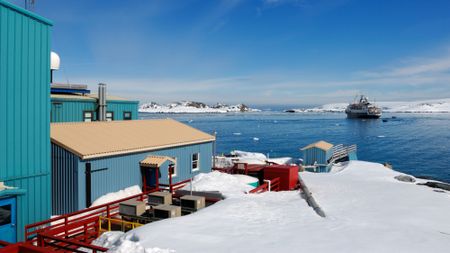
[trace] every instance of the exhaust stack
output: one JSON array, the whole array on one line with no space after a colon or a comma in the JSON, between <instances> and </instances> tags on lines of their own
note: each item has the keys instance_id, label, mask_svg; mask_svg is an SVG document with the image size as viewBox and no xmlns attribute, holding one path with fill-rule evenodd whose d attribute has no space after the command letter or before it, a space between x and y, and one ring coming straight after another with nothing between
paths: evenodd
<instances>
[{"instance_id":1,"label":"exhaust stack","mask_svg":"<svg viewBox=\"0 0 450 253\"><path fill-rule=\"evenodd\" d=\"M100 83L99 82L98 89L98 120L101 121L106 121L106 106L107 108L106 99L106 84Z\"/></svg>"}]
</instances>

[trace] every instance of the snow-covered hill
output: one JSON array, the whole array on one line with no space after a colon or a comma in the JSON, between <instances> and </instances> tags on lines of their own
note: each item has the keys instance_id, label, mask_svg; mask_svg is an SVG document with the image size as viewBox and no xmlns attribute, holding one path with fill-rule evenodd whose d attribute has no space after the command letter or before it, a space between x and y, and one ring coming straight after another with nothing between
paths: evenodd
<instances>
[{"instance_id":1,"label":"snow-covered hill","mask_svg":"<svg viewBox=\"0 0 450 253\"><path fill-rule=\"evenodd\" d=\"M409 102L377 102L376 104L382 108L383 112L400 113L450 113L450 98L448 99L443 99L429 100ZM290 112L310 112L314 113L327 112L344 112L347 105L347 103L333 103L331 104L326 104L318 107L308 108L292 109L286 111Z\"/></svg>"},{"instance_id":2,"label":"snow-covered hill","mask_svg":"<svg viewBox=\"0 0 450 253\"><path fill-rule=\"evenodd\" d=\"M153 252L278 252L447 252L450 247L450 192L431 188L413 183L397 181L395 177L402 174L387 168L380 164L360 161L353 161L338 168L331 173L299 173L316 200L326 214L326 218L319 217L300 195L299 191L269 192L261 194L237 194L191 215L150 223L127 233L105 234L95 243L110 248L110 252L134 252L138 253ZM414 179L419 182L424 180Z\"/></svg>"},{"instance_id":3,"label":"snow-covered hill","mask_svg":"<svg viewBox=\"0 0 450 253\"><path fill-rule=\"evenodd\" d=\"M241 112L259 112L260 110L248 107L245 104L229 105L218 103L215 105L211 106L201 102L185 101L180 102L176 102L164 105L153 102L142 104L139 109L139 112L154 113L218 113Z\"/></svg>"}]
</instances>

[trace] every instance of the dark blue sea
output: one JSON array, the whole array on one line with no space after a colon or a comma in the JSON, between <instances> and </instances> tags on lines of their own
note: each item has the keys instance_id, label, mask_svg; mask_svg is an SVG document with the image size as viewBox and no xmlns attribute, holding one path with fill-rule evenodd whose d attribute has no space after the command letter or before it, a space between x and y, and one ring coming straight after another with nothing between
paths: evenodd
<instances>
[{"instance_id":1,"label":"dark blue sea","mask_svg":"<svg viewBox=\"0 0 450 253\"><path fill-rule=\"evenodd\" d=\"M358 159L382 163L387 162L391 163L396 170L416 176L430 178L450 183L450 114L384 114L383 118L389 120L384 123L381 119L370 120L347 119L344 113L327 113L313 114L287 113L272 111L264 111L260 113L215 114L140 114L140 118L173 118L209 133L217 132L217 153L227 153L234 149L264 153L271 157L278 157L289 156L295 158L301 158L300 148L319 140L325 140L334 144L358 144Z\"/></svg>"}]
</instances>

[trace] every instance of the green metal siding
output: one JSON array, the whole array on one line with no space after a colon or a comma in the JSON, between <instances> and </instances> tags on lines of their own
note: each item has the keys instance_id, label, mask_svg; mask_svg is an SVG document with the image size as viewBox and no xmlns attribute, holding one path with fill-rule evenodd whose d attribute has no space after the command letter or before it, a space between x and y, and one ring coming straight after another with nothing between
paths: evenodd
<instances>
[{"instance_id":1,"label":"green metal siding","mask_svg":"<svg viewBox=\"0 0 450 253\"><path fill-rule=\"evenodd\" d=\"M127 111L131 112L132 114L132 120L137 120L138 118L138 102L133 102L113 101L107 101L107 111L110 112L110 111L114 112L114 120L123 120L123 113Z\"/></svg>"},{"instance_id":2,"label":"green metal siding","mask_svg":"<svg viewBox=\"0 0 450 253\"><path fill-rule=\"evenodd\" d=\"M95 111L98 107L94 101L76 101L72 100L68 101L62 100L56 100L52 99L51 114L51 122L83 122L83 111L93 111L94 120L96 120L96 115Z\"/></svg>"},{"instance_id":3,"label":"green metal siding","mask_svg":"<svg viewBox=\"0 0 450 253\"><path fill-rule=\"evenodd\" d=\"M96 100L88 101L84 100L66 99L52 98L51 115L51 122L79 122L83 121L83 111L94 111L94 120L97 120L97 113L96 111L98 106ZM137 119L138 115L138 102L132 101L107 101L107 110L108 112L112 111L114 114L114 120L123 120L123 112L128 111L132 112L132 119Z\"/></svg>"},{"instance_id":4,"label":"green metal siding","mask_svg":"<svg viewBox=\"0 0 450 253\"><path fill-rule=\"evenodd\" d=\"M26 11L0 0L0 116L0 181L4 181L7 185L18 187L25 190L25 195L17 195L17 224L18 240L23 239L24 226L50 217L50 157L49 114L50 110L49 101L50 45L50 25L48 21Z\"/></svg>"}]
</instances>

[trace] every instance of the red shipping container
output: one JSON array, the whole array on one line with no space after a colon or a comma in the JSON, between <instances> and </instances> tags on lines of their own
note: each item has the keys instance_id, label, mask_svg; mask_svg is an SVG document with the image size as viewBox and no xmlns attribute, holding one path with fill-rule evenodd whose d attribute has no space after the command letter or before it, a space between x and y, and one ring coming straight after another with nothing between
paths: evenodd
<instances>
[{"instance_id":1,"label":"red shipping container","mask_svg":"<svg viewBox=\"0 0 450 253\"><path fill-rule=\"evenodd\" d=\"M279 177L280 179L280 190L283 191L293 190L296 188L298 181L298 175L299 167L296 165L269 165L271 166L266 166L264 169L264 179L269 180L275 179L275 178Z\"/></svg>"}]
</instances>

